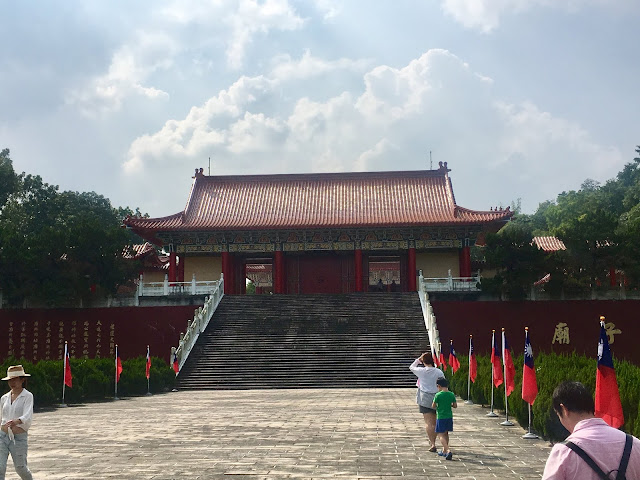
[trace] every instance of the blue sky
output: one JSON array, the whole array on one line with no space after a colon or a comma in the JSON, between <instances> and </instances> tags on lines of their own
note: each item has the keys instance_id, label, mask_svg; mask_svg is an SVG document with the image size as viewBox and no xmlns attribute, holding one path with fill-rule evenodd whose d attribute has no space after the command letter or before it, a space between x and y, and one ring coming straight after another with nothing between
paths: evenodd
<instances>
[{"instance_id":1,"label":"blue sky","mask_svg":"<svg viewBox=\"0 0 640 480\"><path fill-rule=\"evenodd\" d=\"M170 215L184 208L195 167L207 168L210 156L212 174L236 174L429 169L429 150L435 162L448 161L458 204L480 211L520 199L525 212L590 178L604 183L632 159L640 139L637 48L640 43L640 3L630 0L399 0L394 2L251 0L225 1L151 0L134 2L4 2L0 7L3 20L3 40L0 44L0 148L10 148L15 170L37 174L64 190L95 191L111 199L114 206L138 207L154 216Z\"/></svg>"}]
</instances>

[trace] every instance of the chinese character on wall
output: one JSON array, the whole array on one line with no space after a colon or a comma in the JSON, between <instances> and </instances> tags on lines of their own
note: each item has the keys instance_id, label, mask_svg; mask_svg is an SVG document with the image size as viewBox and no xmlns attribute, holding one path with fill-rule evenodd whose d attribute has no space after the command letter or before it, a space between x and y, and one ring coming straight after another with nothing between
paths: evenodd
<instances>
[{"instance_id":1,"label":"chinese character on wall","mask_svg":"<svg viewBox=\"0 0 640 480\"><path fill-rule=\"evenodd\" d=\"M559 344L569 344L570 342L569 332L569 328L567 324L563 322L561 322L556 325L554 334L552 344L558 343Z\"/></svg>"}]
</instances>

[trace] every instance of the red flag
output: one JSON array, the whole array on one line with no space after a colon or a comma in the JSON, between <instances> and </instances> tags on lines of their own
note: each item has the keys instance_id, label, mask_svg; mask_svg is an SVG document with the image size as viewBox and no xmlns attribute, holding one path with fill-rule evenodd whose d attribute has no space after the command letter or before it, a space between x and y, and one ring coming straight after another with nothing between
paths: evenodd
<instances>
[{"instance_id":1,"label":"red flag","mask_svg":"<svg viewBox=\"0 0 640 480\"><path fill-rule=\"evenodd\" d=\"M620 399L618 385L608 340L605 328L604 317L600 317L601 322L599 343L595 393L595 416L601 418L611 426L617 429L624 424L624 417Z\"/></svg>"},{"instance_id":2,"label":"red flag","mask_svg":"<svg viewBox=\"0 0 640 480\"><path fill-rule=\"evenodd\" d=\"M147 346L146 366L146 378L149 379L150 377L151 361L150 357L150 353L149 346Z\"/></svg>"},{"instance_id":3,"label":"red flag","mask_svg":"<svg viewBox=\"0 0 640 480\"><path fill-rule=\"evenodd\" d=\"M447 363L446 363L444 354L441 349L439 356L439 360L440 366L443 372L447 370Z\"/></svg>"},{"instance_id":4,"label":"red flag","mask_svg":"<svg viewBox=\"0 0 640 480\"><path fill-rule=\"evenodd\" d=\"M435 367L439 367L440 366L438 360L438 359L435 353L433 351L432 353L432 357L434 364Z\"/></svg>"},{"instance_id":5,"label":"red flag","mask_svg":"<svg viewBox=\"0 0 640 480\"><path fill-rule=\"evenodd\" d=\"M451 366L453 374L459 369L460 365L459 361L457 358L455 350L453 345L453 341L451 339L450 343L450 347L449 364Z\"/></svg>"},{"instance_id":6,"label":"red flag","mask_svg":"<svg viewBox=\"0 0 640 480\"><path fill-rule=\"evenodd\" d=\"M179 373L179 365L177 355L177 350L174 351L172 366L173 364L173 369L176 375Z\"/></svg>"},{"instance_id":7,"label":"red flag","mask_svg":"<svg viewBox=\"0 0 640 480\"><path fill-rule=\"evenodd\" d=\"M503 360L505 367L505 375L504 379L506 392L506 395L509 396L515 388L515 368L508 343L507 341L505 332L503 327L502 331L503 355Z\"/></svg>"},{"instance_id":8,"label":"red flag","mask_svg":"<svg viewBox=\"0 0 640 480\"><path fill-rule=\"evenodd\" d=\"M532 406L538 393L538 389L535 369L534 364L533 351L530 343L528 327L525 327L525 336L524 359L522 390L522 398Z\"/></svg>"},{"instance_id":9,"label":"red flag","mask_svg":"<svg viewBox=\"0 0 640 480\"><path fill-rule=\"evenodd\" d=\"M501 355L499 347L497 338L495 336L495 330L493 330L492 337L492 349L491 353L492 373L494 386L497 388L503 383L503 371L501 363Z\"/></svg>"},{"instance_id":10,"label":"red flag","mask_svg":"<svg viewBox=\"0 0 640 480\"><path fill-rule=\"evenodd\" d=\"M469 374L471 382L475 383L475 381L477 374L477 361L475 353L472 339L472 335L470 335L469 361Z\"/></svg>"},{"instance_id":11,"label":"red flag","mask_svg":"<svg viewBox=\"0 0 640 480\"><path fill-rule=\"evenodd\" d=\"M72 374L70 364L70 358L66 342L65 343L65 355L64 364L65 362L64 371L64 384L69 387L72 388Z\"/></svg>"},{"instance_id":12,"label":"red flag","mask_svg":"<svg viewBox=\"0 0 640 480\"><path fill-rule=\"evenodd\" d=\"M118 351L117 344L115 348L116 352L116 383L118 383L120 378L120 374L122 373L123 369L120 357Z\"/></svg>"}]
</instances>

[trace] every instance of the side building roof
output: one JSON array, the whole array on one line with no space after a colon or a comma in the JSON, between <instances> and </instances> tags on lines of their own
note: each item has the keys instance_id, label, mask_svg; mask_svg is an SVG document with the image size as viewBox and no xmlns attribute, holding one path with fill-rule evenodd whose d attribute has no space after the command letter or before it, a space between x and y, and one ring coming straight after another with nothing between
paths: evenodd
<instances>
[{"instance_id":1,"label":"side building roof","mask_svg":"<svg viewBox=\"0 0 640 480\"><path fill-rule=\"evenodd\" d=\"M224 176L206 176L197 170L186 207L182 212L159 218L126 218L123 223L147 239L156 232L183 231L293 229L363 227L440 226L476 225L507 222L514 213L509 210L474 211L456 205L446 163L436 170L342 173L260 175Z\"/></svg>"}]
</instances>

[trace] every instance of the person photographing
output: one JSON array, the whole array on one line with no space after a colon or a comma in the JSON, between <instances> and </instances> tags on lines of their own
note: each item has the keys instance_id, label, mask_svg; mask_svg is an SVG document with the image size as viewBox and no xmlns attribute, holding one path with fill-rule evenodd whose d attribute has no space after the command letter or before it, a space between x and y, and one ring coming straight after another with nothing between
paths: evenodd
<instances>
[{"instance_id":1,"label":"person photographing","mask_svg":"<svg viewBox=\"0 0 640 480\"><path fill-rule=\"evenodd\" d=\"M8 367L6 378L1 379L8 382L10 390L0 398L1 419L0 424L0 480L4 480L9 453L11 455L15 470L22 480L32 480L32 475L27 465L28 436L27 432L32 422L33 410L33 395L25 388L27 379L30 375L25 372L22 364Z\"/></svg>"}]
</instances>

